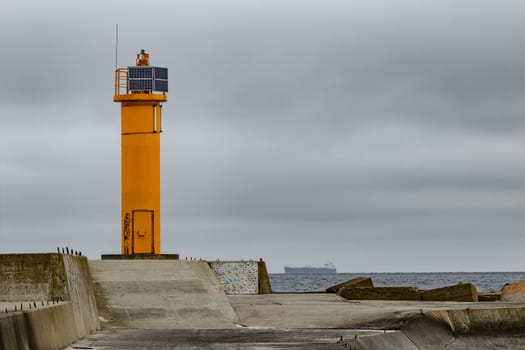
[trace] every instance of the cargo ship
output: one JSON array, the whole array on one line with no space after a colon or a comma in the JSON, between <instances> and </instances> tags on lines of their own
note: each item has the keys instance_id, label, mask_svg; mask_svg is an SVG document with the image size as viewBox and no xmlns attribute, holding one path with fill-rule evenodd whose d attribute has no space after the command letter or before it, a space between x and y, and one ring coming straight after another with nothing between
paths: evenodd
<instances>
[{"instance_id":1,"label":"cargo ship","mask_svg":"<svg viewBox=\"0 0 525 350\"><path fill-rule=\"evenodd\" d=\"M329 264L325 264L321 267L316 267L308 265L300 267L296 267L286 266L284 268L284 272L287 274L335 274L336 272L336 267L331 263L327 263Z\"/></svg>"}]
</instances>

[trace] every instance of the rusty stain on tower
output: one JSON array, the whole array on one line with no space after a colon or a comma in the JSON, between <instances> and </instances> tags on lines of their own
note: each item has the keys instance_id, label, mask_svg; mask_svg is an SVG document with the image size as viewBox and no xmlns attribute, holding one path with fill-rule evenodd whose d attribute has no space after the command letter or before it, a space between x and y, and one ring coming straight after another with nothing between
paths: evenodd
<instances>
[{"instance_id":1,"label":"rusty stain on tower","mask_svg":"<svg viewBox=\"0 0 525 350\"><path fill-rule=\"evenodd\" d=\"M160 134L162 130L162 103L167 101L168 81L168 72L167 68L149 66L149 54L142 50L136 57L136 65L117 69L115 75L115 83L114 102L121 102L121 246L122 254L160 254Z\"/></svg>"}]
</instances>

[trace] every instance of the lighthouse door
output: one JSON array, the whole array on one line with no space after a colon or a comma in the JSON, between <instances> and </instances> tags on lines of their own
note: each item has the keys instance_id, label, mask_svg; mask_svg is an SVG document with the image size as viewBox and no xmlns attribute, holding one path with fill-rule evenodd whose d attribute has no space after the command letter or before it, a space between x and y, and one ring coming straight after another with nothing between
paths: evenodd
<instances>
[{"instance_id":1,"label":"lighthouse door","mask_svg":"<svg viewBox=\"0 0 525 350\"><path fill-rule=\"evenodd\" d=\"M132 211L132 254L154 254L154 210L137 209Z\"/></svg>"}]
</instances>

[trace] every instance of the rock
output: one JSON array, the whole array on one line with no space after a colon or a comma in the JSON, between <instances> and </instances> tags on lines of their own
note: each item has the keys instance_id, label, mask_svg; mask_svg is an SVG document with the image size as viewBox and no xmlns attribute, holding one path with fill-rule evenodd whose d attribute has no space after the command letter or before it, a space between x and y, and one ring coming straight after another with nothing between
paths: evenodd
<instances>
[{"instance_id":1,"label":"rock","mask_svg":"<svg viewBox=\"0 0 525 350\"><path fill-rule=\"evenodd\" d=\"M359 288L351 287L344 287L339 290L337 294L346 299L351 300L420 300L419 289L412 287L363 287Z\"/></svg>"},{"instance_id":2,"label":"rock","mask_svg":"<svg viewBox=\"0 0 525 350\"><path fill-rule=\"evenodd\" d=\"M367 287L371 288L374 287L373 284L372 279L368 277L356 277L346 281L330 287L326 289L326 293L337 293L341 288L346 287L352 287L356 288Z\"/></svg>"},{"instance_id":3,"label":"rock","mask_svg":"<svg viewBox=\"0 0 525 350\"><path fill-rule=\"evenodd\" d=\"M461 283L459 284L430 290L422 291L421 294L421 301L445 301L468 302L478 302L478 295L476 287L472 283L467 283L463 284Z\"/></svg>"},{"instance_id":4,"label":"rock","mask_svg":"<svg viewBox=\"0 0 525 350\"><path fill-rule=\"evenodd\" d=\"M525 303L525 281L521 281L516 283L506 284L503 288L501 294L501 301L506 302L514 302Z\"/></svg>"}]
</instances>

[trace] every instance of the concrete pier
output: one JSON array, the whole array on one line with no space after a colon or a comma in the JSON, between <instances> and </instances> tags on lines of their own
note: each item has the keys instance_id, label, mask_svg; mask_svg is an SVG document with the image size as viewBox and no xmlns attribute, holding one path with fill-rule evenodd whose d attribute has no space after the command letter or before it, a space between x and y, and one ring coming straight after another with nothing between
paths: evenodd
<instances>
[{"instance_id":1,"label":"concrete pier","mask_svg":"<svg viewBox=\"0 0 525 350\"><path fill-rule=\"evenodd\" d=\"M505 303L394 301L367 300L363 301L346 300L337 295L325 293L228 295L224 300L224 293L213 274L205 273L206 267L197 261L181 261L167 267L167 262L158 262L159 266L145 266L145 262L135 261L128 265L112 266L99 262L89 262L97 286L104 290L106 303L111 308L115 299L123 300L124 294L121 283L130 279L137 285L127 285L127 302L134 300L137 305L148 304L150 299L157 295L166 312L153 312L154 317L138 317L134 320L128 319L128 315L140 315L130 303L124 313L121 308L115 315L123 318L120 329L113 327L112 322L103 323L103 327L112 327L87 337L75 345L97 349L159 348L166 349L314 349L461 349L446 344L471 344L481 344L478 349L496 339L500 346L503 342L502 334L487 342L480 340L478 331L484 325L494 330L505 330L505 338L513 347L500 347L504 349L514 349L519 342L525 346L525 339L520 337L523 311L521 304ZM202 322L202 312L210 309L209 299L226 310L213 314L206 322ZM167 278L168 285L173 284L173 289L160 286L144 291L146 281ZM185 305L195 308L192 312L183 313L176 312ZM194 302L200 298L207 300L199 311ZM104 286L118 275L119 282L111 282L112 289ZM470 329L473 333L466 332L458 333L458 329ZM179 282L183 283L186 288L175 287ZM223 307L230 304L232 313ZM195 289L197 279L201 287ZM174 293L176 297L163 298ZM202 285L207 292L202 294ZM136 297L131 296L140 290Z\"/></svg>"},{"instance_id":2,"label":"concrete pier","mask_svg":"<svg viewBox=\"0 0 525 350\"><path fill-rule=\"evenodd\" d=\"M347 300L334 293L225 295L224 284L220 284L206 261L155 260L104 260L88 261L83 257L63 254L0 255L0 306L9 309L0 314L0 349L61 349L72 343L69 349L244 349L407 349L411 350L440 349L525 349L525 304L505 302L456 302ZM48 299L60 301L47 306ZM24 305L23 310L13 308L20 303Z\"/></svg>"}]
</instances>

